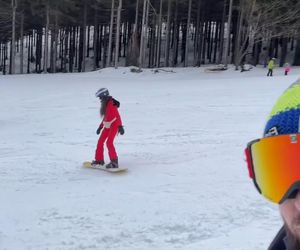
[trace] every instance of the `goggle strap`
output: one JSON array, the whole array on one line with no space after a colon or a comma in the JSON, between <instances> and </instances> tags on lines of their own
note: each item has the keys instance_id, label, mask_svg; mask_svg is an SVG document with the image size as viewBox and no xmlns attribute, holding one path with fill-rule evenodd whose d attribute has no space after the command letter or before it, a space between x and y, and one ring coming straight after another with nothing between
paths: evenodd
<instances>
[{"instance_id":1,"label":"goggle strap","mask_svg":"<svg viewBox=\"0 0 300 250\"><path fill-rule=\"evenodd\" d=\"M251 153L249 148L247 147L245 150L245 154L248 168L249 176L252 179L254 179L253 165L252 162Z\"/></svg>"}]
</instances>

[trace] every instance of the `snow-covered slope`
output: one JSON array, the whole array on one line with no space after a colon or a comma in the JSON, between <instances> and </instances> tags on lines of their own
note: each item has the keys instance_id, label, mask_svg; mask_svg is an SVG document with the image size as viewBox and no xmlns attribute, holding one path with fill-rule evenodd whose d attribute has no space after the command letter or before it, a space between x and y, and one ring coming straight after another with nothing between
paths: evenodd
<instances>
[{"instance_id":1,"label":"snow-covered slope","mask_svg":"<svg viewBox=\"0 0 300 250\"><path fill-rule=\"evenodd\" d=\"M267 78L265 69L260 68L242 73L231 69L226 72L206 73L203 68L171 69L174 73L162 71L156 73L148 69L139 74L131 73L127 67L82 74L30 75L0 76L0 249L63 249L162 250L180 249L195 250L201 249L210 250L242 250L265 249L281 224L277 206L268 203L257 193L248 177L243 151L247 142L261 136L266 118L277 97L294 81L300 77L300 68L293 69L292 75L285 77L281 69L277 69L273 78ZM95 132L99 123L99 102L93 95L99 87L107 87L113 96L121 102L120 110L125 128L125 135L117 137L115 142L119 157L120 164L129 168L128 174L117 175L80 167L83 161L93 159L98 137Z\"/></svg>"}]
</instances>

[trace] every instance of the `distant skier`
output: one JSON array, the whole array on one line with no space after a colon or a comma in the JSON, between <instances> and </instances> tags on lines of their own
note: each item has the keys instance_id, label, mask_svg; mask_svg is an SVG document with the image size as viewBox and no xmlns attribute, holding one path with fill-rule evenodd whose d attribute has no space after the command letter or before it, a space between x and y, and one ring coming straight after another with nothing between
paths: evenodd
<instances>
[{"instance_id":1,"label":"distant skier","mask_svg":"<svg viewBox=\"0 0 300 250\"><path fill-rule=\"evenodd\" d=\"M273 71L275 62L275 58L272 58L268 63L268 72L267 76L273 76Z\"/></svg>"},{"instance_id":2,"label":"distant skier","mask_svg":"<svg viewBox=\"0 0 300 250\"><path fill-rule=\"evenodd\" d=\"M289 71L290 73L291 67L289 63L285 63L284 65L284 69L285 75L288 75Z\"/></svg>"},{"instance_id":3,"label":"distant skier","mask_svg":"<svg viewBox=\"0 0 300 250\"><path fill-rule=\"evenodd\" d=\"M92 165L105 165L104 158L104 145L105 141L108 149L109 159L110 157L110 163L106 165L106 168L118 168L118 157L113 143L116 135L119 133L122 135L124 134L124 129L122 125L122 121L118 110L120 103L111 96L109 95L109 91L105 88L101 88L96 92L95 96L101 100L100 114L103 119L99 126L96 132L98 136L102 132L99 138L95 155L95 159L92 163Z\"/></svg>"}]
</instances>

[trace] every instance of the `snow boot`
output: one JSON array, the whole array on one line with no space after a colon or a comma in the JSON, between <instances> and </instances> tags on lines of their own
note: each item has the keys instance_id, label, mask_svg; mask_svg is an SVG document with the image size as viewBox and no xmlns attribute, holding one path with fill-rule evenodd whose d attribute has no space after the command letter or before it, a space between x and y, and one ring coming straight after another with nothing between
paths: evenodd
<instances>
[{"instance_id":1,"label":"snow boot","mask_svg":"<svg viewBox=\"0 0 300 250\"><path fill-rule=\"evenodd\" d=\"M93 160L91 164L94 165L99 165L103 166L105 164L103 160L97 161L98 160L94 160L94 162Z\"/></svg>"},{"instance_id":2,"label":"snow boot","mask_svg":"<svg viewBox=\"0 0 300 250\"><path fill-rule=\"evenodd\" d=\"M111 160L111 162L105 166L107 167L105 168L118 168L118 158Z\"/></svg>"}]
</instances>

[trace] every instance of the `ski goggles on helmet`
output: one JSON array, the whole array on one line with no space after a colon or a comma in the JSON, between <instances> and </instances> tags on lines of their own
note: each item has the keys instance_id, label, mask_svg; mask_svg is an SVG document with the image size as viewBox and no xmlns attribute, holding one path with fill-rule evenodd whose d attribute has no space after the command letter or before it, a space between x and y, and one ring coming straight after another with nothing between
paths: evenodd
<instances>
[{"instance_id":1,"label":"ski goggles on helmet","mask_svg":"<svg viewBox=\"0 0 300 250\"><path fill-rule=\"evenodd\" d=\"M279 204L288 198L294 198L300 188L300 133L296 134L273 136L255 140L250 142L245 150L246 158L250 177L253 179L254 184L257 189L264 197L273 202Z\"/></svg>"}]
</instances>

